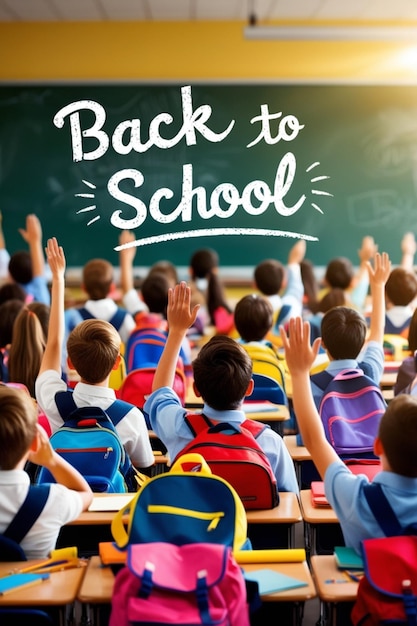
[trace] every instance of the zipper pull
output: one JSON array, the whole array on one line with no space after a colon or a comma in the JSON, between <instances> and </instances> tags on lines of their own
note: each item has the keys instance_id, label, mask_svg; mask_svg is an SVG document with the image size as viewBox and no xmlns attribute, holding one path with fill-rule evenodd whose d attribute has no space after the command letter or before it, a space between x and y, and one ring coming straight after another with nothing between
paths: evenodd
<instances>
[{"instance_id":1,"label":"zipper pull","mask_svg":"<svg viewBox=\"0 0 417 626\"><path fill-rule=\"evenodd\" d=\"M207 530L209 532L216 529L219 523L222 516L220 515L218 515L212 519L209 525Z\"/></svg>"},{"instance_id":2,"label":"zipper pull","mask_svg":"<svg viewBox=\"0 0 417 626\"><path fill-rule=\"evenodd\" d=\"M113 448L112 447L108 447L106 450L104 457L105 460L108 459L108 458L110 454L113 450Z\"/></svg>"}]
</instances>

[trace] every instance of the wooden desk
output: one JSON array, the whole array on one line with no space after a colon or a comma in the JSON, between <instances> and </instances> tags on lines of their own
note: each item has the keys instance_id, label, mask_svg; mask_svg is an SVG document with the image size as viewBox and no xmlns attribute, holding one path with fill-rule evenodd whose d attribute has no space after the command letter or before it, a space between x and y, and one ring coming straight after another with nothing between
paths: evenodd
<instances>
[{"instance_id":1,"label":"wooden desk","mask_svg":"<svg viewBox=\"0 0 417 626\"><path fill-rule=\"evenodd\" d=\"M395 385L397 378L397 371L384 371L384 373L383 373L380 381L380 385L381 389L391 389Z\"/></svg>"},{"instance_id":2,"label":"wooden desk","mask_svg":"<svg viewBox=\"0 0 417 626\"><path fill-rule=\"evenodd\" d=\"M311 500L311 489L300 490L300 504L302 516L305 523L305 546L308 553L312 555L318 553L318 533L320 529L324 532L334 525L333 532L338 541L338 545L345 545L341 533L339 521L334 510L330 507L313 507Z\"/></svg>"},{"instance_id":3,"label":"wooden desk","mask_svg":"<svg viewBox=\"0 0 417 626\"><path fill-rule=\"evenodd\" d=\"M300 618L301 614L299 604L317 596L313 580L306 562L298 563L281 563L277 564L271 563L246 564L243 566L244 570L249 571L266 568L275 570L283 574L297 578L306 582L306 586L295 589L262 596L262 600L266 602L293 602ZM95 556L90 559L84 579L78 594L78 599L80 602L92 605L96 618L94 622L97 626L99 623L99 613L98 609L100 605L110 605L114 581L114 576L110 567L102 567L99 556ZM297 623L301 622L299 618L295 622Z\"/></svg>"},{"instance_id":4,"label":"wooden desk","mask_svg":"<svg viewBox=\"0 0 417 626\"><path fill-rule=\"evenodd\" d=\"M9 593L0 597L0 607L12 606L27 607L43 607L46 611L52 607L58 610L59 614L60 623L64 626L65 622L65 610L66 606L72 604L76 599L86 570L85 563L81 567L51 573L50 578L38 585L26 587ZM44 559L36 559L23 562L0 562L0 577L7 575L11 572L40 562Z\"/></svg>"},{"instance_id":5,"label":"wooden desk","mask_svg":"<svg viewBox=\"0 0 417 626\"><path fill-rule=\"evenodd\" d=\"M350 580L347 575L342 572L338 569L333 555L315 555L311 557L311 567L317 591L320 599L321 607L321 614L323 617L326 613L330 616L328 622L330 626L336 626L337 622L337 606L343 603L351 603L355 601L358 587L358 583ZM346 611L350 611L351 605L345 606L342 609ZM338 580L347 580L343 583L331 582L325 582Z\"/></svg>"}]
</instances>

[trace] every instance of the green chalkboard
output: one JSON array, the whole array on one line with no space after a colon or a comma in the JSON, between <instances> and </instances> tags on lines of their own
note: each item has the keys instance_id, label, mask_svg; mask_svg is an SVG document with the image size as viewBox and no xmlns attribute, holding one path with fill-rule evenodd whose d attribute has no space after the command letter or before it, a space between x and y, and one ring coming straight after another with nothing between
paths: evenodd
<instances>
[{"instance_id":1,"label":"green chalkboard","mask_svg":"<svg viewBox=\"0 0 417 626\"><path fill-rule=\"evenodd\" d=\"M308 238L307 255L316 265L325 265L333 256L344 255L355 260L362 236L372 233L381 249L389 251L394 262L399 262L401 237L407 230L417 231L417 86L253 84L183 84L30 85L0 85L0 201L8 247L12 250L23 247L17 231L29 211L41 217L45 238L55 234L65 248L69 266L80 267L91 257L105 257L116 264L120 228L133 228L138 242L137 265L148 266L160 259L167 259L186 267L193 250L210 245L218 250L222 266L253 266L267 256L284 260L297 234Z\"/></svg>"}]
</instances>

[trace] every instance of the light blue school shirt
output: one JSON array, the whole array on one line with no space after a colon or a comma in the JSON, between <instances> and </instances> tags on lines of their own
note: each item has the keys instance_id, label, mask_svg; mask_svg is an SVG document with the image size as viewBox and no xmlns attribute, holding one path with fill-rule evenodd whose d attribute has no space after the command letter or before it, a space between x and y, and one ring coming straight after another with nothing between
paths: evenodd
<instances>
[{"instance_id":1,"label":"light blue school shirt","mask_svg":"<svg viewBox=\"0 0 417 626\"><path fill-rule=\"evenodd\" d=\"M149 416L151 425L153 430L166 446L172 462L179 453L194 437L184 420L184 416L187 412L181 404L177 395L170 387L163 387L152 393L146 401L143 409ZM278 491L298 493L299 489L292 459L281 437L270 428L265 428L256 440L268 457L277 480ZM245 412L237 410L218 411L205 404L202 411L208 418L221 422L226 422L239 425L246 420Z\"/></svg>"},{"instance_id":2,"label":"light blue school shirt","mask_svg":"<svg viewBox=\"0 0 417 626\"><path fill-rule=\"evenodd\" d=\"M385 536L369 507L362 489L369 481L365 475L354 476L342 461L336 461L329 466L326 472L324 481L326 497L336 513L341 526L346 546L354 548L356 552L360 554L360 544L363 539ZM389 471L382 471L374 477L373 482L381 485L385 495L403 527L416 522L417 500L417 478L404 477Z\"/></svg>"},{"instance_id":3,"label":"light blue school shirt","mask_svg":"<svg viewBox=\"0 0 417 626\"><path fill-rule=\"evenodd\" d=\"M375 383L379 384L384 370L384 354L382 344L371 340L366 346L363 352L359 355L358 360L352 359L337 359L330 362L325 371L329 373L333 377L343 370L360 368L362 363L367 363L367 374ZM318 408L324 391L311 380L311 386L314 402Z\"/></svg>"}]
</instances>

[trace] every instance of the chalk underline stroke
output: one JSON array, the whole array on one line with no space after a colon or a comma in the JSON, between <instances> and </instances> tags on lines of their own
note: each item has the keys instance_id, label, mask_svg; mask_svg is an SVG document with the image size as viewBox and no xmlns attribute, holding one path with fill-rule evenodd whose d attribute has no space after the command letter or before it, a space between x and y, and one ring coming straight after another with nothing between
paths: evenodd
<instances>
[{"instance_id":1,"label":"chalk underline stroke","mask_svg":"<svg viewBox=\"0 0 417 626\"><path fill-rule=\"evenodd\" d=\"M208 229L201 229L171 233L149 237L132 241L114 248L115 251L120 251L127 248L144 246L168 241L172 241L181 239L225 235L233 235L286 237L299 239L303 239L307 241L318 241L318 237L288 231L264 229L246 228L212 228Z\"/></svg>"}]
</instances>

